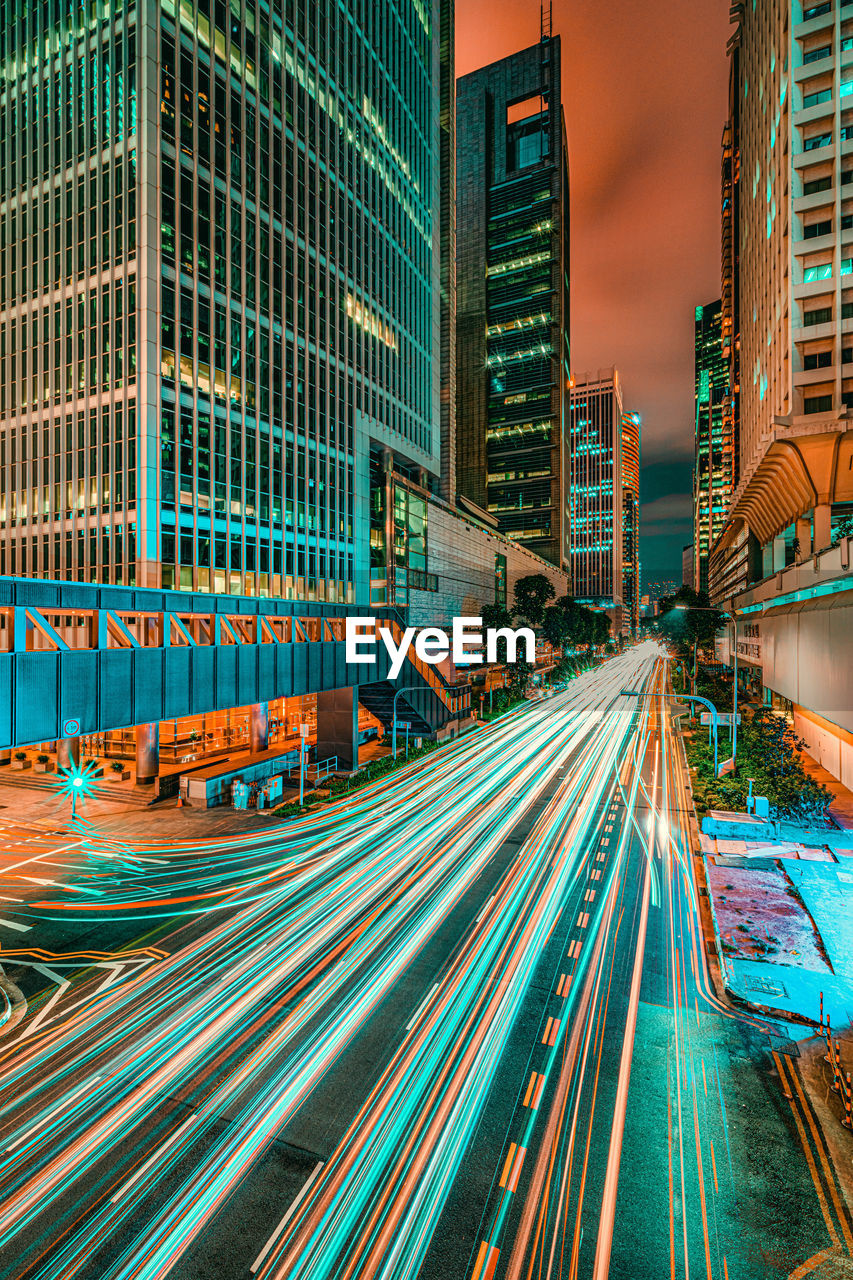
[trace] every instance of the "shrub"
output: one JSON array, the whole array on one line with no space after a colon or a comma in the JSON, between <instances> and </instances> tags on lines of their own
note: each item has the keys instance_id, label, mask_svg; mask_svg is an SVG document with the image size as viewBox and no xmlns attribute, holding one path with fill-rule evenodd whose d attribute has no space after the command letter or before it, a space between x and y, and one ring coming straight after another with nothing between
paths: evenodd
<instances>
[{"instance_id":1,"label":"shrub","mask_svg":"<svg viewBox=\"0 0 853 1280\"><path fill-rule=\"evenodd\" d=\"M27 754L23 751L18 751L14 753L14 759L19 761L23 761L27 759Z\"/></svg>"},{"instance_id":2,"label":"shrub","mask_svg":"<svg viewBox=\"0 0 853 1280\"><path fill-rule=\"evenodd\" d=\"M39 753L36 758L37 762L41 764L47 764L50 759L49 755L43 753Z\"/></svg>"},{"instance_id":3,"label":"shrub","mask_svg":"<svg viewBox=\"0 0 853 1280\"><path fill-rule=\"evenodd\" d=\"M115 772L124 772L124 765L122 761L115 760L110 764L110 769Z\"/></svg>"}]
</instances>

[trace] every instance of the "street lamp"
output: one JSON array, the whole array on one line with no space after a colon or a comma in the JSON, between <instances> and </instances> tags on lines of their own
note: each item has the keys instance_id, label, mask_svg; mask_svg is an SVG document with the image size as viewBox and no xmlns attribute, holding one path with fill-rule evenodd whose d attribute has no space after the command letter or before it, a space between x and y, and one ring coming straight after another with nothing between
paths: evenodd
<instances>
[{"instance_id":1,"label":"street lamp","mask_svg":"<svg viewBox=\"0 0 853 1280\"><path fill-rule=\"evenodd\" d=\"M683 604L675 604L674 609L681 611L693 611L712 612L727 618L733 625L733 671L734 675L733 688L732 736L732 763L736 761L737 742L738 673L737 626L737 620L734 614L724 610L701 606L695 606Z\"/></svg>"},{"instance_id":2,"label":"street lamp","mask_svg":"<svg viewBox=\"0 0 853 1280\"><path fill-rule=\"evenodd\" d=\"M421 685L411 685L407 686L400 686L395 692L392 704L392 751L393 757L396 761L397 749L397 716L396 712L397 700L401 693L408 691L420 691L425 687ZM408 755L408 730L407 732L407 757Z\"/></svg>"}]
</instances>

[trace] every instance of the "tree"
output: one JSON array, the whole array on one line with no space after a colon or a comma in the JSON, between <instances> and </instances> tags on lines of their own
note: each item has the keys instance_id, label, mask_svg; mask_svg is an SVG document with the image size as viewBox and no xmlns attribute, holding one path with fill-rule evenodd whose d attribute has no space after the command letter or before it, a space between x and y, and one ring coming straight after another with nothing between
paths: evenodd
<instances>
[{"instance_id":1,"label":"tree","mask_svg":"<svg viewBox=\"0 0 853 1280\"><path fill-rule=\"evenodd\" d=\"M484 628L489 629L511 628L513 621L511 612L504 605L494 604L488 604L481 607L481 615Z\"/></svg>"},{"instance_id":2,"label":"tree","mask_svg":"<svg viewBox=\"0 0 853 1280\"><path fill-rule=\"evenodd\" d=\"M708 595L704 592L698 592L687 586L683 586L672 596L662 598L659 603L659 621L661 630L675 647L678 654L683 659L692 660L696 648L704 650L712 648L716 634L725 622L725 614L711 609Z\"/></svg>"},{"instance_id":3,"label":"tree","mask_svg":"<svg viewBox=\"0 0 853 1280\"><path fill-rule=\"evenodd\" d=\"M543 573L523 576L516 581L514 589L513 612L517 618L524 619L534 627L542 623L545 607L555 596L555 590L550 580Z\"/></svg>"},{"instance_id":4,"label":"tree","mask_svg":"<svg viewBox=\"0 0 853 1280\"><path fill-rule=\"evenodd\" d=\"M512 613L504 606L496 603L483 606L481 610L482 621L485 629L495 629L512 628L513 624ZM507 642L505 637L498 637L496 647L496 656L499 663L506 664L507 658Z\"/></svg>"},{"instance_id":5,"label":"tree","mask_svg":"<svg viewBox=\"0 0 853 1280\"><path fill-rule=\"evenodd\" d=\"M541 630L545 640L555 648L562 648L568 641L571 635L573 620L571 613L558 603L547 607L544 611Z\"/></svg>"}]
</instances>

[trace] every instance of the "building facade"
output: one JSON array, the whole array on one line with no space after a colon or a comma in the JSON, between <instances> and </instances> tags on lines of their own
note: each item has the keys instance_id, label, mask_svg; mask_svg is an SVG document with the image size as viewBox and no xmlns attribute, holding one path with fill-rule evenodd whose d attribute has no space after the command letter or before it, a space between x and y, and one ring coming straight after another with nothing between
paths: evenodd
<instances>
[{"instance_id":1,"label":"building facade","mask_svg":"<svg viewBox=\"0 0 853 1280\"><path fill-rule=\"evenodd\" d=\"M83 9L49 2L18 17L5 5L0 56L5 72L0 99L0 483L0 573L333 601L368 599L369 446L379 446L439 481L442 425L438 359L440 317L440 6L233 0L229 8L207 0Z\"/></svg>"},{"instance_id":2,"label":"building facade","mask_svg":"<svg viewBox=\"0 0 853 1280\"><path fill-rule=\"evenodd\" d=\"M459 79L457 87L457 482L460 493L497 518L501 532L559 566L568 562L566 422L570 359L569 334L569 222L567 149L560 88L560 39L555 36Z\"/></svg>"},{"instance_id":3,"label":"building facade","mask_svg":"<svg viewBox=\"0 0 853 1280\"><path fill-rule=\"evenodd\" d=\"M622 631L624 620L623 436L624 412L618 370L609 368L574 379L570 394L570 482L569 505L570 533L570 579L574 596L581 602L605 608L612 614L614 635Z\"/></svg>"},{"instance_id":4,"label":"building facade","mask_svg":"<svg viewBox=\"0 0 853 1280\"><path fill-rule=\"evenodd\" d=\"M694 461L693 484L694 538L694 579L697 590L707 591L710 548L723 526L734 487L734 440L730 418L725 408L729 390L729 359L724 353L722 334L722 310L720 301L696 307L694 334Z\"/></svg>"},{"instance_id":5,"label":"building facade","mask_svg":"<svg viewBox=\"0 0 853 1280\"><path fill-rule=\"evenodd\" d=\"M622 471L622 526L623 548L622 573L623 577L622 594L624 606L624 627L632 634L636 633L640 619L641 568L639 548L640 523L640 445L641 419L639 413L623 412L621 437Z\"/></svg>"},{"instance_id":6,"label":"building facade","mask_svg":"<svg viewBox=\"0 0 853 1280\"><path fill-rule=\"evenodd\" d=\"M710 583L711 596L738 616L738 660L762 681L766 700L789 710L797 723L818 724L836 773L853 728L850 680L853 586L850 568L853 498L853 10L839 1L804 5L787 0L760 0L733 11L739 23L730 44L733 104L728 129L735 179L731 251L725 248L727 210L724 206L724 295L730 275L734 289L733 349L739 352L738 476L724 525L711 550Z\"/></svg>"}]
</instances>

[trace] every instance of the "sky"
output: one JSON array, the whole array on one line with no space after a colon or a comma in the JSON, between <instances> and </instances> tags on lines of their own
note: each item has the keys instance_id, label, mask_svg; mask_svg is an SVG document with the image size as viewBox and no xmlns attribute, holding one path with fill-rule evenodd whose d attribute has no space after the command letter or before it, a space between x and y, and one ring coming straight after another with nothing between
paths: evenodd
<instances>
[{"instance_id":1,"label":"sky","mask_svg":"<svg viewBox=\"0 0 853 1280\"><path fill-rule=\"evenodd\" d=\"M574 375L615 365L620 371L626 408L642 414L641 551L643 582L669 577L681 582L681 546L691 540L691 470L693 451L693 324L695 307L720 297L720 141L727 110L728 0L553 0L553 30L562 41L562 94L568 134L571 200L571 338ZM456 71L459 76L536 42L540 36L540 0L456 0Z\"/></svg>"}]
</instances>

